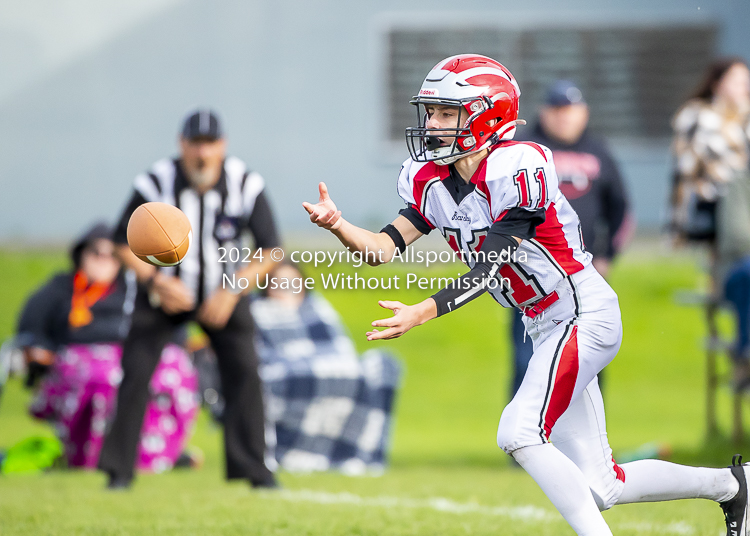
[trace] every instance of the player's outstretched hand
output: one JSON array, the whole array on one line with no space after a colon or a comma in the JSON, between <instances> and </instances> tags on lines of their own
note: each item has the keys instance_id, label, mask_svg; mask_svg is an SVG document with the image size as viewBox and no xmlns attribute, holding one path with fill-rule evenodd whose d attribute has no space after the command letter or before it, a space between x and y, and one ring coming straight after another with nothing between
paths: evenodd
<instances>
[{"instance_id":1,"label":"player's outstretched hand","mask_svg":"<svg viewBox=\"0 0 750 536\"><path fill-rule=\"evenodd\" d=\"M327 188L324 182L319 182L319 199L318 203L314 205L307 202L303 202L303 206L310 216L310 221L323 228L330 230L337 230L342 224L341 211L337 210L336 206L329 196Z\"/></svg>"},{"instance_id":2,"label":"player's outstretched hand","mask_svg":"<svg viewBox=\"0 0 750 536\"><path fill-rule=\"evenodd\" d=\"M381 307L392 310L395 315L391 318L373 321L371 325L375 328L379 327L386 328L382 332L375 329L366 333L368 340L391 339L399 337L414 327L420 325L437 316L437 309L434 300L430 299L412 306L408 306L398 301L380 301L378 302Z\"/></svg>"}]
</instances>

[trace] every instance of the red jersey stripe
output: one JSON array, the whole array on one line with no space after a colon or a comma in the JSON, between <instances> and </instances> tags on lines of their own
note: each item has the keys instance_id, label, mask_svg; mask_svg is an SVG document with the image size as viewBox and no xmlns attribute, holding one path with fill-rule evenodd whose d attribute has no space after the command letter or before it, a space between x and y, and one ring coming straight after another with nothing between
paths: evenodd
<instances>
[{"instance_id":1,"label":"red jersey stripe","mask_svg":"<svg viewBox=\"0 0 750 536\"><path fill-rule=\"evenodd\" d=\"M491 194L486 182L487 158L485 158L480 164L478 168L475 172L471 178L471 182L472 182L476 185L476 189L480 191L484 196L487 200L491 212L492 203L491 202Z\"/></svg>"},{"instance_id":2,"label":"red jersey stripe","mask_svg":"<svg viewBox=\"0 0 750 536\"><path fill-rule=\"evenodd\" d=\"M423 197L426 184L432 179L438 177L443 180L449 176L450 171L447 166L439 166L433 162L428 162L417 171L412 182L413 196L418 208L423 207Z\"/></svg>"},{"instance_id":3,"label":"red jersey stripe","mask_svg":"<svg viewBox=\"0 0 750 536\"><path fill-rule=\"evenodd\" d=\"M557 217L557 213L554 202L549 205L545 212L546 219L544 223L536 227L536 240L546 249L565 272L568 276L576 273L584 268L582 264L574 258L574 251L568 244L567 239L564 233L562 224Z\"/></svg>"},{"instance_id":4,"label":"red jersey stripe","mask_svg":"<svg viewBox=\"0 0 750 536\"><path fill-rule=\"evenodd\" d=\"M498 216L494 221L493 223L499 222L500 221L506 216L509 211L509 209L506 209L498 215Z\"/></svg>"}]
</instances>

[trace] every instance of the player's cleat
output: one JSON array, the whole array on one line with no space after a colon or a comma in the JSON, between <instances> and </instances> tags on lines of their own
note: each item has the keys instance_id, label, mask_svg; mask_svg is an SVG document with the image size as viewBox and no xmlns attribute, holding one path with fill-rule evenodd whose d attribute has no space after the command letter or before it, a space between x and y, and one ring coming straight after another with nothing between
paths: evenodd
<instances>
[{"instance_id":1,"label":"player's cleat","mask_svg":"<svg viewBox=\"0 0 750 536\"><path fill-rule=\"evenodd\" d=\"M748 526L748 489L745 471L745 467L742 463L742 455L736 454L732 460L732 464L729 468L734 476L739 482L739 491L733 498L720 504L724 512L727 529L727 536L747 536Z\"/></svg>"}]
</instances>

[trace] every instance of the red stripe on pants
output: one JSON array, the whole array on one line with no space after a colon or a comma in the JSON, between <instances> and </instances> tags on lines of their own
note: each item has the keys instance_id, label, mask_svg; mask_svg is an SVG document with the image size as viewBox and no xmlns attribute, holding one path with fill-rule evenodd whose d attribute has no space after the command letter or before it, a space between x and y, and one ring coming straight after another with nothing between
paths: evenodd
<instances>
[{"instance_id":1,"label":"red stripe on pants","mask_svg":"<svg viewBox=\"0 0 750 536\"><path fill-rule=\"evenodd\" d=\"M556 422L569 406L571 401L576 382L579 369L577 335L577 325L574 325L570 336L562 349L549 403L544 421L544 427L545 435L548 439Z\"/></svg>"}]
</instances>

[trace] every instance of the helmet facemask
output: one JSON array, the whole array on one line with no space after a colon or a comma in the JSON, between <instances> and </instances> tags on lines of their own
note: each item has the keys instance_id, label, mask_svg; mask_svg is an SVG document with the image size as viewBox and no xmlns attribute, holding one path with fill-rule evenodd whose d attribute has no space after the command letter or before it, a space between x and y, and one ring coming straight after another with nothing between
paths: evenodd
<instances>
[{"instance_id":1,"label":"helmet facemask","mask_svg":"<svg viewBox=\"0 0 750 536\"><path fill-rule=\"evenodd\" d=\"M417 162L433 161L439 165L447 165L467 155L484 149L497 142L499 138L494 134L500 127L503 120L496 115L492 101L488 97L456 100L415 97L411 102L417 109L418 127L407 127L406 132L406 139L411 158ZM427 108L431 105L448 106L455 107L458 111L455 128L426 128L428 117ZM461 110L470 114L463 124ZM477 139L480 144L477 148Z\"/></svg>"}]
</instances>

